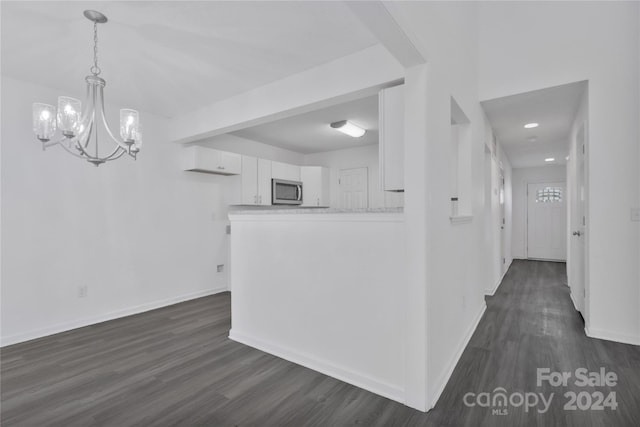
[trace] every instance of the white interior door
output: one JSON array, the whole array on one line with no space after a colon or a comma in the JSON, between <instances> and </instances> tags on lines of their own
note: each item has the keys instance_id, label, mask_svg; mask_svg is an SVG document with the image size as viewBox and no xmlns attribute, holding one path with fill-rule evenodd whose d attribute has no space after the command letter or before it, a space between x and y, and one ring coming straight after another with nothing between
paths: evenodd
<instances>
[{"instance_id":1,"label":"white interior door","mask_svg":"<svg viewBox=\"0 0 640 427\"><path fill-rule=\"evenodd\" d=\"M572 297L578 311L585 315L585 240L584 236L586 225L585 197L586 193L585 184L585 141L586 143L585 124L578 131L576 137L576 148L575 163L575 184L572 188L571 213L571 234L570 242L571 246L570 269L570 285Z\"/></svg>"},{"instance_id":2,"label":"white interior door","mask_svg":"<svg viewBox=\"0 0 640 427\"><path fill-rule=\"evenodd\" d=\"M344 169L339 171L339 207L343 209L364 209L368 207L368 168L357 168L355 169Z\"/></svg>"},{"instance_id":3,"label":"white interior door","mask_svg":"<svg viewBox=\"0 0 640 427\"><path fill-rule=\"evenodd\" d=\"M500 225L499 223L500 231L500 252L501 276L505 273L506 267L506 228L505 230L506 224L505 197L505 183L504 172L501 168L499 176L499 202L500 206L499 213L500 213L499 217Z\"/></svg>"},{"instance_id":4,"label":"white interior door","mask_svg":"<svg viewBox=\"0 0 640 427\"><path fill-rule=\"evenodd\" d=\"M535 259L566 261L566 233L565 182L554 182L552 183L542 183L528 184L528 197L527 238L528 258Z\"/></svg>"}]
</instances>

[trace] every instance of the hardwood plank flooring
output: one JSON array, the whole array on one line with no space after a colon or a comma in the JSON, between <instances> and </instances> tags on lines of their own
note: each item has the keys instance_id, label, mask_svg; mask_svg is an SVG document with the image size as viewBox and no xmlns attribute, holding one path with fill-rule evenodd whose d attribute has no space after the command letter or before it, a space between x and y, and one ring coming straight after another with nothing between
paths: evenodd
<instances>
[{"instance_id":1,"label":"hardwood plank flooring","mask_svg":"<svg viewBox=\"0 0 640 427\"><path fill-rule=\"evenodd\" d=\"M487 310L435 408L425 414L332 378L227 339L230 322L230 294L224 293L7 347L1 349L1 426L12 426L296 426L640 426L640 347L587 338L584 334L582 321L570 302L564 263L514 261L496 295L487 299ZM615 391L619 407L615 410L563 411L565 391L595 391L595 388L536 386L536 368L546 368L556 371L574 371L581 366L596 372L601 366L618 374L617 386L598 388L604 392ZM508 406L508 415L493 415L490 407L466 407L463 402L464 393L491 392L499 386L511 392L556 393L547 413Z\"/></svg>"}]
</instances>

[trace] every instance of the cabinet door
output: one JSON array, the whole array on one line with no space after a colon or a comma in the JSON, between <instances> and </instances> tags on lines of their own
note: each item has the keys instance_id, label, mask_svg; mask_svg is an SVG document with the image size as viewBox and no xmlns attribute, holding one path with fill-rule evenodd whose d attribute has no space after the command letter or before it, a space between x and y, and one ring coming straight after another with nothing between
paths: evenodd
<instances>
[{"instance_id":1,"label":"cabinet door","mask_svg":"<svg viewBox=\"0 0 640 427\"><path fill-rule=\"evenodd\" d=\"M400 191L404 190L404 86L400 85L379 91L379 165L380 185L382 190L389 191Z\"/></svg>"},{"instance_id":2,"label":"cabinet door","mask_svg":"<svg viewBox=\"0 0 640 427\"><path fill-rule=\"evenodd\" d=\"M242 156L241 161L242 161L241 182L241 204L246 205L252 205L257 204L258 196L258 159L250 156Z\"/></svg>"},{"instance_id":3,"label":"cabinet door","mask_svg":"<svg viewBox=\"0 0 640 427\"><path fill-rule=\"evenodd\" d=\"M318 206L323 207L330 207L330 170L325 167L320 167L320 191L318 201Z\"/></svg>"},{"instance_id":4,"label":"cabinet door","mask_svg":"<svg viewBox=\"0 0 640 427\"><path fill-rule=\"evenodd\" d=\"M271 195L272 191L271 185L272 171L272 161L263 159L257 159L257 175L256 179L257 185L257 204L262 205L272 205Z\"/></svg>"},{"instance_id":5,"label":"cabinet door","mask_svg":"<svg viewBox=\"0 0 640 427\"><path fill-rule=\"evenodd\" d=\"M272 164L272 178L277 179L287 180L294 181L301 181L301 168L300 166L284 163L273 161Z\"/></svg>"},{"instance_id":6,"label":"cabinet door","mask_svg":"<svg viewBox=\"0 0 640 427\"><path fill-rule=\"evenodd\" d=\"M301 178L303 185L303 207L329 207L329 169L324 167L314 166L303 166L301 169Z\"/></svg>"},{"instance_id":7,"label":"cabinet door","mask_svg":"<svg viewBox=\"0 0 640 427\"><path fill-rule=\"evenodd\" d=\"M223 151L219 151L219 162L222 169L225 174L240 174L242 169L242 156L238 154Z\"/></svg>"},{"instance_id":8,"label":"cabinet door","mask_svg":"<svg viewBox=\"0 0 640 427\"><path fill-rule=\"evenodd\" d=\"M303 202L302 206L307 207L314 207L319 205L321 180L319 167L308 166L303 166L301 169L301 180L303 184Z\"/></svg>"}]
</instances>

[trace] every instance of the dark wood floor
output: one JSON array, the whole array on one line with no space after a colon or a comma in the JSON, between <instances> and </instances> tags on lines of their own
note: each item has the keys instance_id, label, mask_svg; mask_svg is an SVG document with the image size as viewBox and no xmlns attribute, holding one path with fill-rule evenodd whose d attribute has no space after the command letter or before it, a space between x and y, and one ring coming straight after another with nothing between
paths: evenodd
<instances>
[{"instance_id":1,"label":"dark wood floor","mask_svg":"<svg viewBox=\"0 0 640 427\"><path fill-rule=\"evenodd\" d=\"M435 408L425 414L321 374L229 340L227 336L230 324L230 295L225 293L8 347L1 349L1 426L40 426L339 426L348 425L379 426L640 426L640 348L584 337L582 321L573 309L566 284L564 263L515 261L495 296L487 299L488 308ZM536 370L539 366L568 372L583 367L596 372L601 366L616 372L619 378L618 386L600 390L617 392L618 409L614 411L564 411L566 390L582 391L575 387L536 387ZM492 415L490 408L467 407L462 403L465 393L491 392L497 387L503 387L509 392L555 392L550 409L545 414L509 407L507 415Z\"/></svg>"}]
</instances>

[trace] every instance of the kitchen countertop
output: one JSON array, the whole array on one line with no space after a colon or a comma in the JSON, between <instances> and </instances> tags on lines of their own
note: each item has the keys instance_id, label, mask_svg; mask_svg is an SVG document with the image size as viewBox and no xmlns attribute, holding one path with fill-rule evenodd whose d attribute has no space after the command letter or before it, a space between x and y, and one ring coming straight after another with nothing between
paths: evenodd
<instances>
[{"instance_id":1,"label":"kitchen countertop","mask_svg":"<svg viewBox=\"0 0 640 427\"><path fill-rule=\"evenodd\" d=\"M372 213L393 214L403 214L403 208L377 208L355 209L321 208L296 208L280 209L276 208L266 209L245 209L239 208L229 211L229 215L237 214L238 215L271 215L275 214L279 215L288 214L366 214Z\"/></svg>"}]
</instances>

